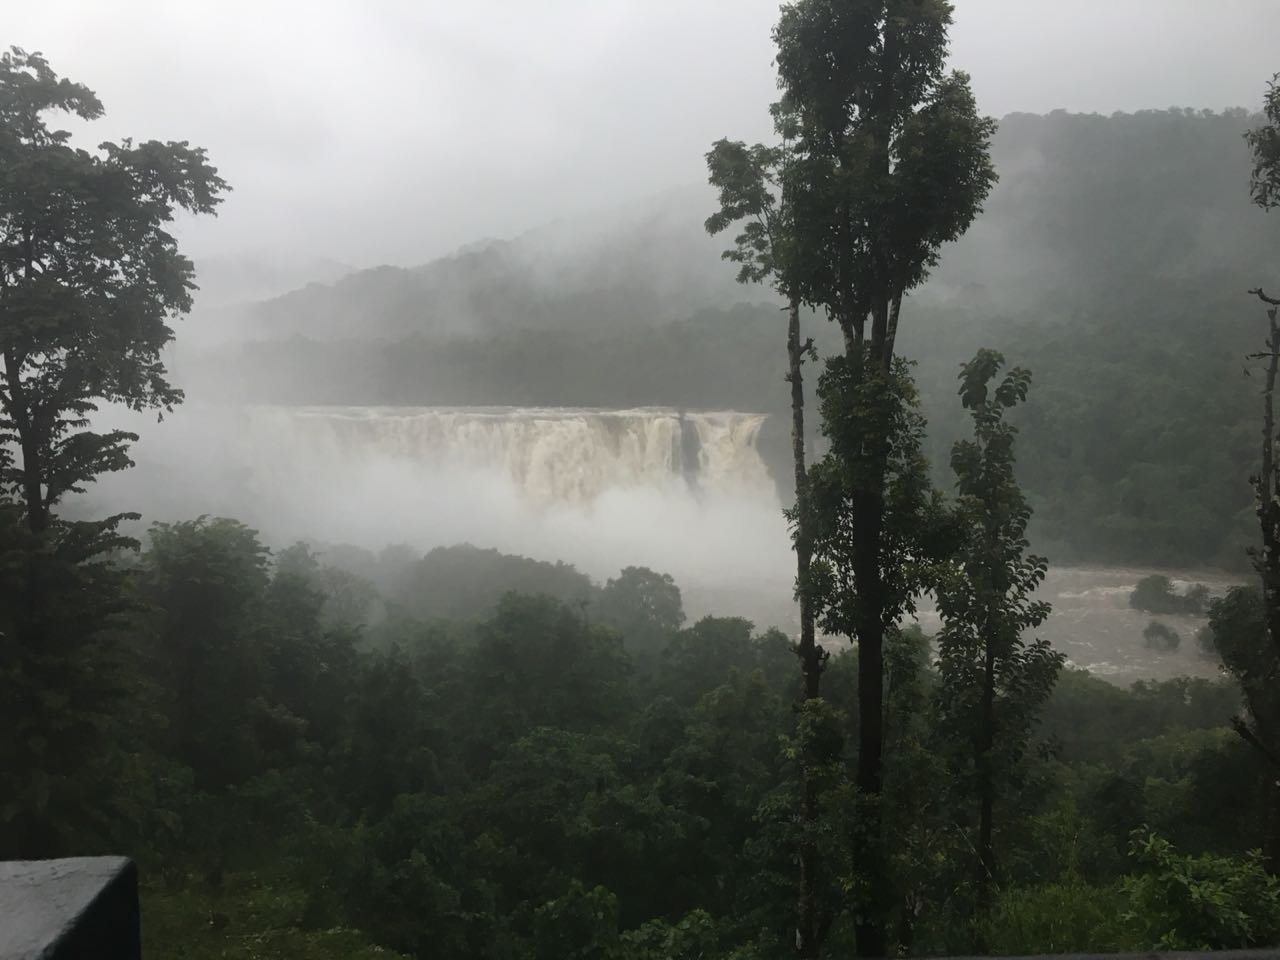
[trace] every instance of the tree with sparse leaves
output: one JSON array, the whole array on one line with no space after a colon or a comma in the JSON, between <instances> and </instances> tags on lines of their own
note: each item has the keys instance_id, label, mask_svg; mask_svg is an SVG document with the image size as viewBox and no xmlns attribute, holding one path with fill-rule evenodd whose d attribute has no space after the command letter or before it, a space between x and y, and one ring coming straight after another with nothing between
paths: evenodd
<instances>
[{"instance_id":1,"label":"tree with sparse leaves","mask_svg":"<svg viewBox=\"0 0 1280 960\"><path fill-rule=\"evenodd\" d=\"M800 662L803 700L810 701L820 697L821 675L829 654L816 640L816 619L812 572L814 544L806 453L805 399L802 368L805 360L816 359L812 338L801 338L801 270L807 261L799 247L782 187L792 158L792 141L796 134L795 118L787 114L780 103L772 108L780 145L770 146L721 139L706 156L712 184L718 189L721 208L706 221L706 227L713 235L739 223L734 247L723 254L725 259L739 264L739 282L771 282L787 303L787 380L791 395L794 502L789 512L796 563L796 596L799 606L800 634L795 649ZM816 957L821 946L823 923L817 904L818 849L815 839L819 805L816 756L801 743L797 751L801 772L801 828L798 853L799 889L797 904L796 952L799 957Z\"/></svg>"},{"instance_id":2,"label":"tree with sparse leaves","mask_svg":"<svg viewBox=\"0 0 1280 960\"><path fill-rule=\"evenodd\" d=\"M1280 652L1280 471L1276 462L1277 439L1275 420L1276 375L1280 370L1280 301L1259 288L1250 291L1266 307L1267 323L1266 351L1251 354L1251 360L1267 361L1262 393L1262 453L1260 470L1252 476L1254 503L1262 536L1261 549L1250 550L1260 579L1263 634L1252 641L1265 644L1268 648L1243 655L1250 637L1242 631L1243 641L1228 641L1235 631L1223 631L1218 648L1227 667L1239 679L1251 706L1252 723L1236 717L1235 730L1256 750L1262 763L1271 769L1271 784L1280 772L1280 724L1272 722L1269 699L1257 690L1256 666L1244 669L1243 664L1269 663L1264 684L1274 684L1277 656ZM1254 204L1269 211L1280 204L1280 91L1274 78L1267 88L1264 123L1243 135L1253 156L1253 174L1249 182ZM1280 848L1280 791L1268 790L1270 805L1267 847L1274 867ZM1224 620L1240 595L1232 596L1210 606L1210 626L1219 634L1215 620Z\"/></svg>"}]
</instances>

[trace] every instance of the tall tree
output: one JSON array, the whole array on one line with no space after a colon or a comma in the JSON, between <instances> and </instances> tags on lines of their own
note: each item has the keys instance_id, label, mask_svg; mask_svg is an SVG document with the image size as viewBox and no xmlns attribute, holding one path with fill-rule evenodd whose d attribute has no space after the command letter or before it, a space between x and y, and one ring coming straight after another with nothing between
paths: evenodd
<instances>
[{"instance_id":1,"label":"tall tree","mask_svg":"<svg viewBox=\"0 0 1280 960\"><path fill-rule=\"evenodd\" d=\"M775 33L779 79L787 109L796 117L795 161L788 166L782 190L807 260L799 292L802 300L823 308L844 334L846 367L839 372L845 399L867 403L877 428L831 431L832 449L848 492L827 501L848 513L844 559L852 569L841 581L852 592L850 633L859 646L859 714L858 787L865 799L866 829L859 831L862 858L874 874L884 874L879 797L883 785L884 636L903 610L886 584L885 493L894 441L888 432L897 421L892 396L901 389L893 361L903 297L923 280L938 261L941 244L959 238L978 213L996 178L988 153L995 122L978 114L966 75L944 70L953 6L945 0L798 0L785 6ZM859 910L858 945L860 955L883 955L886 947L883 918L874 910ZM887 876L879 875L869 887L887 889Z\"/></svg>"},{"instance_id":2,"label":"tall tree","mask_svg":"<svg viewBox=\"0 0 1280 960\"><path fill-rule=\"evenodd\" d=\"M101 102L88 87L58 77L40 55L14 48L0 55L0 385L0 444L13 444L21 454L16 462L0 465L0 489L22 499L27 527L37 533L49 527L52 506L99 474L128 467L127 444L136 437L124 431L94 432L86 427L99 402L117 402L134 409L170 409L183 395L168 380L160 351L174 336L167 320L190 310L194 269L166 228L178 208L194 213L212 213L226 187L202 151L183 142L103 143L96 154L73 146L68 131L48 128L45 115L59 110L90 121L103 115Z\"/></svg>"},{"instance_id":3,"label":"tall tree","mask_svg":"<svg viewBox=\"0 0 1280 960\"><path fill-rule=\"evenodd\" d=\"M742 230L734 238L735 246L723 254L725 259L739 264L738 282L770 282L787 303L787 380L791 392L793 461L795 500L790 512L797 565L797 597L800 608L800 639L797 649L803 675L805 699L817 698L820 691L820 675L828 655L815 641L813 602L807 585L812 557L812 535L806 509L807 474L803 362L815 356L812 338L802 339L800 322L803 257L793 229L787 199L780 189L792 161L792 143L797 131L795 118L778 103L771 108L781 143L775 146L756 145L748 147L741 141L719 140L707 155L710 182L719 190L720 210L706 220L706 230L715 235L738 223Z\"/></svg>"},{"instance_id":4,"label":"tall tree","mask_svg":"<svg viewBox=\"0 0 1280 960\"><path fill-rule=\"evenodd\" d=\"M1280 301L1259 288L1250 292L1265 304L1268 326L1265 351L1255 354L1250 359L1261 359L1267 362L1263 395L1263 438L1260 472L1252 478L1256 496L1256 509L1262 533L1262 549L1254 554L1255 565L1262 580L1262 590L1269 640L1280 651L1280 477L1277 473L1274 402L1277 374L1280 369L1280 323L1276 320ZM1246 132L1245 137L1253 159L1250 189L1254 203L1267 212L1280 205L1280 91L1279 74L1269 83L1264 102L1264 123Z\"/></svg>"},{"instance_id":5,"label":"tall tree","mask_svg":"<svg viewBox=\"0 0 1280 960\"><path fill-rule=\"evenodd\" d=\"M997 870L993 839L994 809L1001 779L1009 777L1023 757L1036 716L1051 691L1065 658L1042 640L1024 641L1023 633L1040 625L1050 613L1050 604L1032 598L1048 571L1045 558L1027 553L1026 528L1032 513L1014 475L1016 429L1005 421L1005 414L1026 399L1031 373L1015 367L994 383L1005 363L1003 355L984 348L962 368L960 398L973 419L974 437L955 443L951 458L959 495L958 509L964 532L961 547L948 575L940 577L935 589L943 626L937 637L940 673L938 730L949 739L967 740L968 752L956 756L958 779L979 811L976 841L978 902L985 904Z\"/></svg>"},{"instance_id":6,"label":"tall tree","mask_svg":"<svg viewBox=\"0 0 1280 960\"><path fill-rule=\"evenodd\" d=\"M1267 689L1275 683L1280 654L1280 471L1276 462L1275 390L1280 366L1280 301L1260 287L1249 292L1263 302L1268 323L1264 352L1253 354L1250 359L1265 361L1261 462L1259 472L1252 477L1261 536L1261 549L1250 550L1261 584L1261 613L1267 652L1250 649L1257 644L1248 629L1241 629L1239 611L1247 608L1248 594L1239 590L1210 606L1211 625L1225 666L1239 681L1250 706L1251 722L1237 717L1232 724L1245 741L1255 748L1263 765L1269 769L1267 854L1273 871L1280 857L1280 791L1274 788L1280 769L1280 728ZM1254 203L1266 212L1280 204L1280 73L1269 82L1264 102L1264 123L1244 134L1254 162L1249 186Z\"/></svg>"},{"instance_id":7,"label":"tall tree","mask_svg":"<svg viewBox=\"0 0 1280 960\"><path fill-rule=\"evenodd\" d=\"M226 186L200 150L183 143L103 143L95 153L72 146L70 133L48 127L47 114L62 111L87 121L101 117L102 105L89 88L58 77L41 55L14 48L0 54L0 451L0 593L16 598L4 625L0 701L22 724L4 722L16 741L3 757L6 770L25 790L0 798L6 824L19 824L26 855L52 855L65 845L62 825L95 803L79 758L97 754L114 690L110 665L120 657L109 630L122 608L121 573L109 562L111 553L136 544L116 532L123 515L85 523L55 518L51 508L100 474L128 467L129 432L89 430L89 417L104 400L137 409L169 409L182 395L168 381L159 353L173 337L167 320L190 309L193 271L166 228L176 209L211 213ZM63 812L55 811L54 787L68 798Z\"/></svg>"},{"instance_id":8,"label":"tall tree","mask_svg":"<svg viewBox=\"0 0 1280 960\"><path fill-rule=\"evenodd\" d=\"M683 624L685 617L680 589L670 574L661 574L644 567L625 567L617 578L610 578L601 590L595 605L595 615L621 633L628 649L635 655L653 657L657 656Z\"/></svg>"},{"instance_id":9,"label":"tall tree","mask_svg":"<svg viewBox=\"0 0 1280 960\"><path fill-rule=\"evenodd\" d=\"M791 521L796 562L796 593L800 616L800 635L795 649L800 662L803 701L817 700L821 692L821 675L829 654L816 641L812 569L814 547L806 454L805 399L802 368L805 360L817 358L812 339L801 337L801 271L805 260L798 248L782 186L791 160L797 122L779 103L771 107L781 144L770 146L721 139L707 155L710 183L719 190L720 209L705 221L707 230L714 235L740 223L734 247L723 254L725 259L739 264L738 282L770 282L787 303L787 380L791 393L794 502L787 515ZM802 742L798 750L801 769L801 830L797 858L799 870L797 908L796 952L799 957L817 957L825 924L817 904L818 851L815 837L819 806L817 760Z\"/></svg>"}]
</instances>

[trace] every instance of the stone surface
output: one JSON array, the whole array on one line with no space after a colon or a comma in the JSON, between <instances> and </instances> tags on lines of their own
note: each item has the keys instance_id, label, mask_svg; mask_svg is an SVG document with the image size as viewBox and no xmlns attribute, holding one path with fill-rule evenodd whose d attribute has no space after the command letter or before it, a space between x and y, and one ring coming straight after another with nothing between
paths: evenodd
<instances>
[{"instance_id":1,"label":"stone surface","mask_svg":"<svg viewBox=\"0 0 1280 960\"><path fill-rule=\"evenodd\" d=\"M130 860L118 856L34 861L0 862L0 960L91 960L138 960L140 953L136 868Z\"/></svg>"}]
</instances>

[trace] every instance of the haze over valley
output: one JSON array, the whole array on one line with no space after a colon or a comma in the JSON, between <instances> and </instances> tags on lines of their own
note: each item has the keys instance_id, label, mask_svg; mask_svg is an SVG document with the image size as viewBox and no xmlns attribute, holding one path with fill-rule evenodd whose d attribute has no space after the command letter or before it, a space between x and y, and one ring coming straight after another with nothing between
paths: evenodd
<instances>
[{"instance_id":1,"label":"haze over valley","mask_svg":"<svg viewBox=\"0 0 1280 960\"><path fill-rule=\"evenodd\" d=\"M276 544L346 542L373 549L401 541L421 550L463 542L575 565L601 581L634 562L672 573L686 590L693 614L734 612L794 630L787 535L779 507L790 499L788 417L778 358L778 305L762 287L738 285L701 223L715 202L710 188L688 185L580 222L561 221L506 240L480 241L420 267L351 271L335 263L296 263L257 275L219 268L169 357L188 402L159 425L135 416L137 470L105 478L86 495L93 507L111 511L146 502L144 522L203 514L243 516ZM948 486L947 450L963 431L951 373L979 346L996 338L1034 371L1041 403L1028 409L1019 468L1036 509L1033 544L1101 590L1124 568L1171 570L1181 576L1222 583L1245 570L1253 520L1246 477L1253 453L1255 386L1239 369L1254 340L1236 297L1264 268L1280 232L1237 188L1249 167L1240 139L1251 114L1160 110L1130 116L1014 115L1003 120L992 147L1000 181L975 225L909 303L917 321L905 332L930 424L929 451L938 482ZM1054 635L1082 665L1124 663L1120 679L1168 671L1144 655L1139 624L1120 629L1105 600L1086 621L1070 621L1058 596ZM826 350L839 341L832 324L814 321L812 331ZM318 437L314 424L348 425ZM1213 670L1193 658L1178 669Z\"/></svg>"},{"instance_id":2,"label":"haze over valley","mask_svg":"<svg viewBox=\"0 0 1280 960\"><path fill-rule=\"evenodd\" d=\"M1280 946L1280 260L1280 5L1273 0L1079 0L1071 5L993 0L653 0L294 3L53 0L8 11L0 57L0 730L0 905L0 945L66 907L65 877L110 886L35 953L91 941L112 955L281 960L840 960L845 958L1134 955Z\"/></svg>"}]
</instances>

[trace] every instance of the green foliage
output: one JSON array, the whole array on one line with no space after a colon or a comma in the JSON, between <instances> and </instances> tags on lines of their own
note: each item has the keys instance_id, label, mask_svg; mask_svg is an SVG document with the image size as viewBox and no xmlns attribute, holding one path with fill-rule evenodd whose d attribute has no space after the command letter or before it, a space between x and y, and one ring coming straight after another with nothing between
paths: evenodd
<instances>
[{"instance_id":1,"label":"green foliage","mask_svg":"<svg viewBox=\"0 0 1280 960\"><path fill-rule=\"evenodd\" d=\"M495 610L504 594L511 591L550 596L567 603L587 603L593 596L593 586L589 578L564 562L551 563L463 545L435 548L402 572L393 598L416 617L424 619L434 617L453 619L482 618Z\"/></svg>"},{"instance_id":2,"label":"green foliage","mask_svg":"<svg viewBox=\"0 0 1280 960\"><path fill-rule=\"evenodd\" d=\"M0 720L8 734L0 740L0 856L27 858L63 853L97 844L103 825L118 816L104 781L120 775L127 762L114 747L129 736L136 717L129 693L139 674L138 649L126 629L135 610L126 592L129 577L113 558L133 543L116 532L119 517L103 522L53 522L38 534L31 531L20 509L0 497Z\"/></svg>"},{"instance_id":3,"label":"green foliage","mask_svg":"<svg viewBox=\"0 0 1280 960\"><path fill-rule=\"evenodd\" d=\"M1138 830L1133 836L1130 853L1142 867L1142 872L1125 880L1124 890L1132 905L1126 918L1145 949L1174 950L1240 949L1274 943L1280 935L1280 880L1266 872L1259 852L1254 851L1242 858L1191 856L1177 852L1167 840L1149 831Z\"/></svg>"},{"instance_id":4,"label":"green foliage","mask_svg":"<svg viewBox=\"0 0 1280 960\"><path fill-rule=\"evenodd\" d=\"M102 105L87 87L58 77L43 57L15 47L0 53L0 446L0 631L0 719L7 732L0 754L0 849L5 855L44 855L91 843L116 798L103 782L132 767L129 749L112 749L136 731L128 691L139 673L137 643L120 633L131 599L116 554L137 545L117 531L130 514L77 523L54 517L50 509L103 473L127 468L129 433L91 431L89 417L104 400L137 409L172 407L182 395L166 381L160 351L173 338L167 320L191 308L192 269L165 228L177 210L211 213L225 186L200 150L183 143L103 143L96 154L71 146L69 132L48 128L48 114L63 111L87 122L101 117Z\"/></svg>"},{"instance_id":5,"label":"green foliage","mask_svg":"<svg viewBox=\"0 0 1280 960\"><path fill-rule=\"evenodd\" d=\"M673 636L662 654L661 673L667 693L683 705L693 705L705 694L725 682L734 671L749 672L758 666L791 665L791 661L777 656L779 652L773 635L752 636L753 624L744 618L708 616ZM790 670L783 674L771 669L768 673L774 682L788 683L792 678Z\"/></svg>"},{"instance_id":6,"label":"green foliage","mask_svg":"<svg viewBox=\"0 0 1280 960\"><path fill-rule=\"evenodd\" d=\"M1277 667L1275 647L1268 641L1261 589L1252 585L1232 588L1223 597L1213 600L1209 607L1209 634L1212 645L1227 671L1239 682L1247 697L1256 693L1274 678Z\"/></svg>"},{"instance_id":7,"label":"green foliage","mask_svg":"<svg viewBox=\"0 0 1280 960\"><path fill-rule=\"evenodd\" d=\"M706 155L710 183L718 189L720 209L705 221L707 233L717 234L738 223L742 232L734 237L735 247L722 253L723 259L740 265L737 278L740 283L759 282L770 279L785 291L788 283L788 255L793 246L788 211L780 191L783 170L790 157L786 146L769 147L759 144L749 147L743 142L720 139ZM787 123L779 122L780 133L788 128Z\"/></svg>"},{"instance_id":8,"label":"green foliage","mask_svg":"<svg viewBox=\"0 0 1280 960\"><path fill-rule=\"evenodd\" d=\"M509 594L500 601L494 616L479 627L468 683L476 694L490 698L495 706L482 726L486 742L502 743L535 726L548 725L577 729L607 723L623 714L628 707L626 679L632 667L616 634L588 624L579 612L544 597Z\"/></svg>"},{"instance_id":9,"label":"green foliage","mask_svg":"<svg viewBox=\"0 0 1280 960\"><path fill-rule=\"evenodd\" d=\"M1225 596L1212 600L1209 608L1208 641L1220 659L1226 673L1238 684L1248 708L1246 716L1232 717L1232 726L1257 752L1269 768L1268 793L1274 803L1277 783L1274 774L1280 752L1280 698L1277 694L1276 679L1280 664L1276 646L1269 635L1263 590L1256 586L1242 586L1230 589ZM1271 861L1280 854L1280 841L1273 826L1264 846Z\"/></svg>"},{"instance_id":10,"label":"green foliage","mask_svg":"<svg viewBox=\"0 0 1280 960\"><path fill-rule=\"evenodd\" d=\"M159 956L183 957L189 960L220 960L232 956L250 956L264 960L395 960L402 956L372 943L368 936L356 930L337 927L310 930L302 923L308 894L302 885L287 880L273 882L251 875L235 875L217 892L197 886L172 887L145 882L140 893L146 949Z\"/></svg>"},{"instance_id":11,"label":"green foliage","mask_svg":"<svg viewBox=\"0 0 1280 960\"><path fill-rule=\"evenodd\" d=\"M1041 715L1042 731L1054 745L1059 757L1069 762L1115 762L1128 742L1155 737L1166 731L1198 730L1221 726L1240 706L1240 690L1233 684L1188 678L1165 681L1139 681L1127 691L1079 669L1064 669Z\"/></svg>"},{"instance_id":12,"label":"green foliage","mask_svg":"<svg viewBox=\"0 0 1280 960\"><path fill-rule=\"evenodd\" d=\"M1250 149L1254 163L1250 181L1251 195L1254 202L1263 209L1270 210L1280 204L1280 86L1277 82L1280 78L1279 73L1269 82L1264 101L1265 123L1246 132L1245 139Z\"/></svg>"},{"instance_id":13,"label":"green foliage","mask_svg":"<svg viewBox=\"0 0 1280 960\"><path fill-rule=\"evenodd\" d=\"M719 955L721 951L721 933L713 917L701 910L694 910L674 924L658 920L649 921L638 928L623 934L610 960L702 960L707 957Z\"/></svg>"},{"instance_id":14,"label":"green foliage","mask_svg":"<svg viewBox=\"0 0 1280 960\"><path fill-rule=\"evenodd\" d=\"M1010 783L1018 778L1038 714L1051 693L1065 659L1045 641L1026 641L1022 634L1042 624L1050 612L1049 603L1032 598L1047 573L1047 560L1027 552L1026 529L1032 513L1014 475L1016 429L1006 422L1005 414L1026 399L1031 373L1015 367L994 383L1005 362L999 352L983 349L960 371L962 405L972 413L974 437L954 445L951 462L957 478L957 518L963 532L954 560L941 568L934 587L943 626L937 637L939 681L935 700L944 753L948 754L961 806L978 807L978 834L974 846L980 861L978 886L984 890L994 877L993 810L997 797L1008 794Z\"/></svg>"},{"instance_id":15,"label":"green foliage","mask_svg":"<svg viewBox=\"0 0 1280 960\"><path fill-rule=\"evenodd\" d=\"M271 558L252 530L232 521L202 519L157 527L126 588L146 604L119 614L139 643L130 708L104 730L112 762L67 775L68 797L98 791L97 817L64 823L61 835L78 850L115 849L138 855L149 878L146 936L216 955L248 944L265 955L282 954L290 941L315 955L382 948L442 957L579 955L621 960L669 955L778 956L792 936L799 755L819 757L822 804L810 828L830 851L817 886L832 950L852 949L850 898L870 881L863 862L852 856L863 818L849 772L856 729L855 651L832 658L825 681L833 696L792 714L795 672L787 638L734 618L708 618L677 632L652 671L633 672L617 635L553 599L510 595L481 622L419 622L401 611L382 624L377 646L351 641L350 627L327 627L314 554L293 548ZM1126 836L1145 821L1198 855L1233 856L1252 842L1263 824L1255 754L1222 724L1238 707L1239 693L1204 680L1140 685L1128 692L1068 671L1045 707L1045 729L1059 745L1058 760L1029 754L999 830L1005 879L981 936L993 944L1067 943L1095 949L1126 946L1125 902L1108 892L1123 877ZM965 888L969 848L957 834L951 773L926 707L939 685L924 634L892 630L886 640L886 826L894 883L882 899L895 938L916 952L951 952L973 944L973 894ZM175 736L178 650L195 658L202 709L181 740ZM1084 939L1084 925L1097 922L1097 938Z\"/></svg>"},{"instance_id":16,"label":"green foliage","mask_svg":"<svg viewBox=\"0 0 1280 960\"><path fill-rule=\"evenodd\" d=\"M639 657L655 655L663 649L686 620L680 590L670 575L657 573L644 567L625 567L617 578L609 578L592 607L593 614L604 623L620 632L629 651Z\"/></svg>"},{"instance_id":17,"label":"green foliage","mask_svg":"<svg viewBox=\"0 0 1280 960\"><path fill-rule=\"evenodd\" d=\"M201 150L184 143L102 143L100 156L71 146L69 132L48 128L45 115L61 110L89 122L102 116L102 105L89 88L58 77L42 57L14 47L0 55L0 305L0 445L22 445L21 465L0 464L0 489L24 502L27 521L36 531L48 524L50 507L100 474L128 467L127 444L136 437L123 431L92 432L86 420L100 401L120 402L134 409L169 409L183 397L167 380L160 352L174 335L166 321L190 309L193 269L165 228L178 208L196 214L212 212L226 187Z\"/></svg>"},{"instance_id":18,"label":"green foliage","mask_svg":"<svg viewBox=\"0 0 1280 960\"><path fill-rule=\"evenodd\" d=\"M823 628L836 635L857 636L865 612L860 603L874 573L883 598L881 609L874 614L887 625L914 611L915 598L931 581L935 563L948 553L959 531L946 513L939 495L932 485L921 449L924 427L915 388L904 364L899 364L887 382L860 376L845 357L831 358L818 386L824 430L832 451L810 469L815 551L812 588ZM874 571L854 565L859 538L857 506L866 496L866 486L881 469L858 453L884 442L883 495L879 556Z\"/></svg>"},{"instance_id":19,"label":"green foliage","mask_svg":"<svg viewBox=\"0 0 1280 960\"><path fill-rule=\"evenodd\" d=\"M1060 884L1008 888L1000 892L984 925L984 939L993 955L1064 954L1095 952L1120 952L1134 948L1131 931L1115 909L1121 895L1116 885L1090 886L1076 879Z\"/></svg>"},{"instance_id":20,"label":"green foliage","mask_svg":"<svg viewBox=\"0 0 1280 960\"><path fill-rule=\"evenodd\" d=\"M893 352L893 334L887 329L889 304L921 283L938 261L939 246L964 234L997 178L988 154L995 121L979 117L966 74L944 72L951 7L945 3L833 2L829 0L799 0L784 6L775 34L779 82L786 111L795 116L795 160L787 166L783 189L795 227L797 259L804 264L797 286L804 300L826 309L849 339L862 339L866 314L873 313L872 354L887 367Z\"/></svg>"},{"instance_id":21,"label":"green foliage","mask_svg":"<svg viewBox=\"0 0 1280 960\"><path fill-rule=\"evenodd\" d=\"M272 714L266 699L266 664L256 631L270 577L266 549L254 531L235 521L203 518L177 524L156 524L150 532L151 548L142 560L140 592L144 601L156 614L151 626L155 677L167 695L165 737L175 757L194 771L199 786L219 786L242 783L265 763L256 729L259 722L289 722L285 717Z\"/></svg>"}]
</instances>

